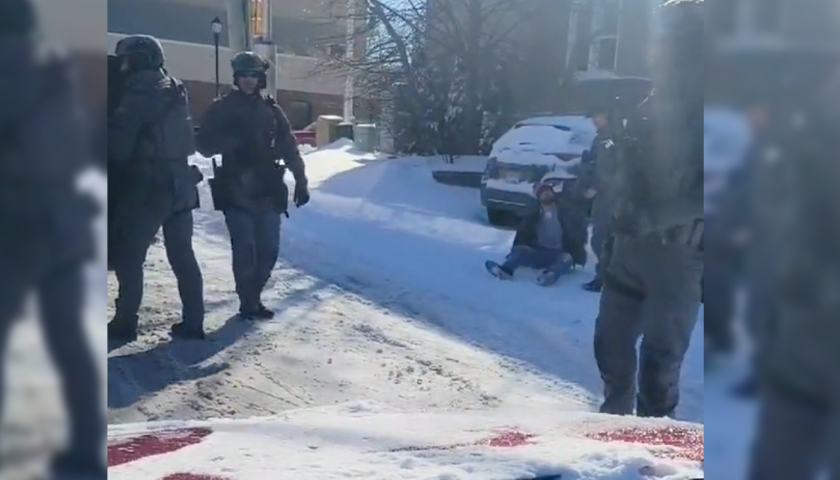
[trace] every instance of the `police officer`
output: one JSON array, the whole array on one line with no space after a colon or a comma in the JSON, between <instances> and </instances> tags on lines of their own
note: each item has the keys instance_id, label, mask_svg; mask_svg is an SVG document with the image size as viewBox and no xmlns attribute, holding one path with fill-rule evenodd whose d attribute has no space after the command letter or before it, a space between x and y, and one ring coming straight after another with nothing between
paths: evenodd
<instances>
[{"instance_id":1,"label":"police officer","mask_svg":"<svg viewBox=\"0 0 840 480\"><path fill-rule=\"evenodd\" d=\"M665 27L655 54L654 93L639 107L639 112L620 122L621 134L614 149L617 183L612 252L603 272L604 282L594 336L595 357L604 383L605 398L600 411L613 414L633 414L656 417L673 416L678 403L680 370L699 312L703 266L702 239L703 201L703 71L696 58L702 58L704 41L702 0L672 0L659 7L659 22ZM637 340L642 336L641 345L637 388Z\"/></svg>"},{"instance_id":2,"label":"police officer","mask_svg":"<svg viewBox=\"0 0 840 480\"><path fill-rule=\"evenodd\" d=\"M590 116L597 129L597 134L593 141L585 162L585 173L580 180L585 184L583 194L585 198L594 198L592 204L592 233L590 243L598 261L595 278L584 285L584 289L594 292L600 292L602 288L602 269L606 263L606 257L609 253L608 241L611 237L612 205L614 194L614 188L611 176L616 168L608 162L615 157L608 154L602 155L603 159L599 158L599 151L611 149L614 144L610 141L608 129L609 117L609 109L605 107L600 107L593 110Z\"/></svg>"},{"instance_id":3,"label":"police officer","mask_svg":"<svg viewBox=\"0 0 840 480\"><path fill-rule=\"evenodd\" d=\"M758 289L763 297L754 300L760 310L750 313L750 322L757 338L758 352L756 378L761 405L749 476L750 480L838 478L840 473L840 426L838 412L840 401L840 349L840 300L840 199L836 192L836 179L840 177L840 166L836 153L836 140L840 127L840 53L836 50L840 32L835 26L831 43L834 51L802 45L791 46L786 52L771 52L773 71L785 72L786 80L775 85L773 97L781 101L770 103L770 126L756 161L751 163L751 203L754 243L748 255L748 275L751 289ZM825 11L822 17L836 16L836 12Z\"/></svg>"},{"instance_id":4,"label":"police officer","mask_svg":"<svg viewBox=\"0 0 840 480\"><path fill-rule=\"evenodd\" d=\"M288 209L288 191L283 180L285 168L290 169L295 179L294 200L297 207L305 205L309 200L305 167L285 113L272 97L265 92L267 71L270 65L265 59L252 52L239 52L231 61L235 89L215 101L206 112L201 124L198 136L198 147L201 154L207 157L222 154L222 166L216 169L211 186L215 209L223 211L231 239L233 272L240 304L239 313L242 319L272 319L274 313L262 304L260 296L268 281L278 257L281 217ZM286 166L278 163L281 158Z\"/></svg>"},{"instance_id":5,"label":"police officer","mask_svg":"<svg viewBox=\"0 0 840 480\"><path fill-rule=\"evenodd\" d=\"M32 37L38 23L33 6L26 0L0 1L0 53L3 63L0 73L0 139L0 227L0 357L4 357L12 327L22 313L24 301L33 290L37 292L42 330L52 359L60 374L62 391L70 421L68 449L53 459L52 469L56 475L82 475L86 478L105 478L105 415L98 370L84 328L84 266L95 255L92 222L96 213L94 201L78 192L75 185L79 174L89 166L91 140L80 112L81 93L67 59L39 55L39 44ZM0 367L0 389L5 384ZM0 443L9 440L0 435Z\"/></svg>"},{"instance_id":6,"label":"police officer","mask_svg":"<svg viewBox=\"0 0 840 480\"><path fill-rule=\"evenodd\" d=\"M167 257L176 277L183 309L181 322L172 326L172 336L188 339L203 339L204 306L202 277L192 246L193 224L192 210L198 207L198 194L196 186L202 179L198 169L188 164L188 157L195 152L194 134L186 88L180 81L168 75L164 69L164 50L155 38L144 35L135 35L119 40L115 54L121 59L124 78L121 98L109 121L108 138L109 183L120 185L120 196L113 222L108 228L116 238L117 250L112 261L119 285L115 316L108 326L109 339L117 341L132 341L137 338L138 313L143 293L143 266L148 250L162 226Z\"/></svg>"}]
</instances>

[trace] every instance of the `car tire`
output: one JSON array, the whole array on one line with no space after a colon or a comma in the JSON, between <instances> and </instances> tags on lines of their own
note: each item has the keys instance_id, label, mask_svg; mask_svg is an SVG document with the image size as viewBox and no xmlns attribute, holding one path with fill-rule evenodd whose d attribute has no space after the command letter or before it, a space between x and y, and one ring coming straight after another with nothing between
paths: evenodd
<instances>
[{"instance_id":1,"label":"car tire","mask_svg":"<svg viewBox=\"0 0 840 480\"><path fill-rule=\"evenodd\" d=\"M501 210L487 207L487 219L489 224L496 226L500 226L504 225L507 216L505 212Z\"/></svg>"}]
</instances>

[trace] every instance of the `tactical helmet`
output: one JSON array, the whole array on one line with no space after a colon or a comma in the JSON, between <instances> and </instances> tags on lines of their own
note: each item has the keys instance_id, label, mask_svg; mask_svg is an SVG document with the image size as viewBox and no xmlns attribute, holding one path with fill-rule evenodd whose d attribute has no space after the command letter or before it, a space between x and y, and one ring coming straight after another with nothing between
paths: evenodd
<instances>
[{"instance_id":1,"label":"tactical helmet","mask_svg":"<svg viewBox=\"0 0 840 480\"><path fill-rule=\"evenodd\" d=\"M251 51L245 51L236 54L231 60L231 66L235 77L236 76L245 73L250 73L265 74L270 66L267 60L266 60L261 56Z\"/></svg>"},{"instance_id":2,"label":"tactical helmet","mask_svg":"<svg viewBox=\"0 0 840 480\"><path fill-rule=\"evenodd\" d=\"M117 43L116 50L117 57L127 58L129 63L129 68L133 70L154 69L163 67L164 63L164 58L163 47L157 39L148 35L132 35L122 39Z\"/></svg>"}]
</instances>

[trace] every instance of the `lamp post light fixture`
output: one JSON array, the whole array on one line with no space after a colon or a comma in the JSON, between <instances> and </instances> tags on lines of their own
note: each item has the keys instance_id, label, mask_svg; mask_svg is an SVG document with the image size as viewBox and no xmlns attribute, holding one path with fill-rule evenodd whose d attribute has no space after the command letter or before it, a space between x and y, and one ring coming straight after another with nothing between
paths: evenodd
<instances>
[{"instance_id":1,"label":"lamp post light fixture","mask_svg":"<svg viewBox=\"0 0 840 480\"><path fill-rule=\"evenodd\" d=\"M219 50L220 36L223 29L223 25L219 17L215 17L211 23L214 41L215 61L215 94L218 99L220 92L219 65Z\"/></svg>"}]
</instances>

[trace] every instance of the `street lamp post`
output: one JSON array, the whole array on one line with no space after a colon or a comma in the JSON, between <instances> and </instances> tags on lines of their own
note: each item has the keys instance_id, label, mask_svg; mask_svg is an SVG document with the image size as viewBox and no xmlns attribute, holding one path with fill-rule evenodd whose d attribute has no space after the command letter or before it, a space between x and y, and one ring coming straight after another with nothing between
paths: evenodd
<instances>
[{"instance_id":1,"label":"street lamp post","mask_svg":"<svg viewBox=\"0 0 840 480\"><path fill-rule=\"evenodd\" d=\"M211 23L214 41L215 57L215 94L218 99L220 92L219 65L219 49L220 37L223 27L222 23L219 17L215 17Z\"/></svg>"}]
</instances>

